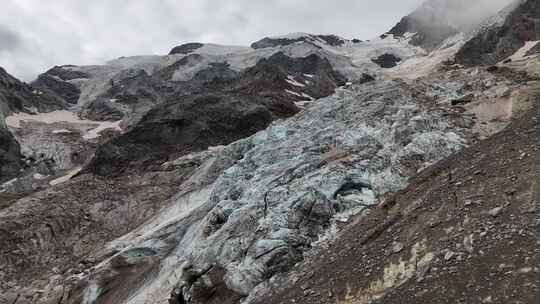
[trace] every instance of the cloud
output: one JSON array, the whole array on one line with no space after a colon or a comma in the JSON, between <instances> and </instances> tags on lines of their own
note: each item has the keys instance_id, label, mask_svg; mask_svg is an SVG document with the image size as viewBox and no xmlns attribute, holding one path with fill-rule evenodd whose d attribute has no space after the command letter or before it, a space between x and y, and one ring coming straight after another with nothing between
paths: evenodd
<instances>
[{"instance_id":1,"label":"cloud","mask_svg":"<svg viewBox=\"0 0 540 304\"><path fill-rule=\"evenodd\" d=\"M20 45L21 41L18 34L10 29L2 26L0 24L0 52L13 50L15 49Z\"/></svg>"},{"instance_id":2,"label":"cloud","mask_svg":"<svg viewBox=\"0 0 540 304\"><path fill-rule=\"evenodd\" d=\"M70 64L99 64L116 57L143 54L165 54L174 46L182 43L195 41L228 44L246 45L265 36L296 32L329 33L351 38L369 39L384 32L420 4L423 0L342 0L338 1L316 0L233 0L229 1L207 0L92 0L51 0L46 2L38 0L3 0L0 18L0 64L10 72L27 81L32 80L38 74L55 65ZM17 31L6 30L10 28Z\"/></svg>"},{"instance_id":3,"label":"cloud","mask_svg":"<svg viewBox=\"0 0 540 304\"><path fill-rule=\"evenodd\" d=\"M495 14L506 6L516 0L477 0L473 1L467 0L430 0L422 5L415 15L413 16L426 22L446 23L462 31L468 31L474 29L477 25Z\"/></svg>"}]
</instances>

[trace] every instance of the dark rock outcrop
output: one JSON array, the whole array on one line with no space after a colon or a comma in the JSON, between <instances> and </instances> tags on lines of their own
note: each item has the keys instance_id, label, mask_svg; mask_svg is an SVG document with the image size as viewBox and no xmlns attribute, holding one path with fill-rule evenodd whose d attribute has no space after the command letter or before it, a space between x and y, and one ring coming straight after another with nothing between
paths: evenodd
<instances>
[{"instance_id":1,"label":"dark rock outcrop","mask_svg":"<svg viewBox=\"0 0 540 304\"><path fill-rule=\"evenodd\" d=\"M188 43L178 46L174 47L169 53L169 55L180 54L188 54L204 46L204 44L200 43Z\"/></svg>"},{"instance_id":2,"label":"dark rock outcrop","mask_svg":"<svg viewBox=\"0 0 540 304\"><path fill-rule=\"evenodd\" d=\"M68 104L64 100L60 99L53 95L36 89L29 85L20 81L9 74L2 68L0 68L0 111L3 111L5 114L15 112L49 112L55 110L59 110L67 108Z\"/></svg>"},{"instance_id":3,"label":"dark rock outcrop","mask_svg":"<svg viewBox=\"0 0 540 304\"><path fill-rule=\"evenodd\" d=\"M402 59L392 54L387 53L375 58L374 57L371 61L376 64L383 68L391 68L396 67L398 63L402 61Z\"/></svg>"},{"instance_id":4,"label":"dark rock outcrop","mask_svg":"<svg viewBox=\"0 0 540 304\"><path fill-rule=\"evenodd\" d=\"M13 177L17 174L22 167L22 163L21 158L20 149L18 144L2 121L0 124L0 183L4 182ZM0 117L3 119L1 114Z\"/></svg>"},{"instance_id":5,"label":"dark rock outcrop","mask_svg":"<svg viewBox=\"0 0 540 304\"><path fill-rule=\"evenodd\" d=\"M37 80L32 82L32 86L42 91L47 92L52 95L52 94L56 95L60 98L71 104L76 104L78 100L81 93L79 89L74 85L68 82L60 80L54 77L47 74L43 74L38 76Z\"/></svg>"},{"instance_id":6,"label":"dark rock outcrop","mask_svg":"<svg viewBox=\"0 0 540 304\"><path fill-rule=\"evenodd\" d=\"M302 37L293 39L285 38L271 38L267 37L254 43L250 46L254 49L258 49L274 47L281 46L285 46L298 42L304 41L306 39Z\"/></svg>"},{"instance_id":7,"label":"dark rock outcrop","mask_svg":"<svg viewBox=\"0 0 540 304\"><path fill-rule=\"evenodd\" d=\"M345 42L343 39L335 35L311 35L307 34L296 38L275 38L267 37L252 44L251 45L252 48L257 49L267 48L281 46L286 46L294 43L301 42L312 42L316 40L321 40L325 43L331 46L342 46Z\"/></svg>"},{"instance_id":8,"label":"dark rock outcrop","mask_svg":"<svg viewBox=\"0 0 540 304\"><path fill-rule=\"evenodd\" d=\"M511 12L507 16L503 24L489 27L478 34L470 40L460 49L456 55L456 61L461 64L468 66L477 65L493 65L510 56L524 46L526 41L535 41L540 40L540 2L536 0L529 0L524 2Z\"/></svg>"}]
</instances>

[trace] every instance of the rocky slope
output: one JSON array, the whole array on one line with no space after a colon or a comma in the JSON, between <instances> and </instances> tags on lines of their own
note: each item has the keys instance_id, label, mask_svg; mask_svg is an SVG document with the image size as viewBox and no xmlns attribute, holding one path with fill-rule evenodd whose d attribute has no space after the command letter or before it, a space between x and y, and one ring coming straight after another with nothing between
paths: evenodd
<instances>
[{"instance_id":1,"label":"rocky slope","mask_svg":"<svg viewBox=\"0 0 540 304\"><path fill-rule=\"evenodd\" d=\"M522 48L526 47L527 43L534 42L528 48L534 47L540 40L540 2L533 0L517 1L510 6L508 12L505 12L505 17L500 23L496 23L482 29L474 38L470 39L456 55L457 62L469 65L493 65L507 58Z\"/></svg>"},{"instance_id":2,"label":"rocky slope","mask_svg":"<svg viewBox=\"0 0 540 304\"><path fill-rule=\"evenodd\" d=\"M26 157L43 154L43 161L0 187L0 195L12 197L0 206L0 303L336 303L453 302L468 299L494 303L516 293L516 300L530 304L537 279L534 248L538 169L536 146L540 65L532 41L502 56L498 65L485 68L475 62L461 66L459 57L487 32L517 22L518 32L535 32L522 18L534 13L532 1L519 1L488 21L460 19L458 3L432 0L398 24L390 33L369 41L351 41L331 35L296 34L265 38L248 47L190 43L173 48L168 55L119 58L101 66L56 66L31 83L62 106L24 114L24 109L7 112L7 124ZM441 22L434 35L426 33L426 20ZM460 285L454 277L465 271L472 279ZM445 300L432 293L443 288L448 291ZM516 281L533 292L513 287ZM493 280L477 281L492 272ZM511 253L512 245L524 249ZM476 54L484 51L472 46Z\"/></svg>"}]
</instances>

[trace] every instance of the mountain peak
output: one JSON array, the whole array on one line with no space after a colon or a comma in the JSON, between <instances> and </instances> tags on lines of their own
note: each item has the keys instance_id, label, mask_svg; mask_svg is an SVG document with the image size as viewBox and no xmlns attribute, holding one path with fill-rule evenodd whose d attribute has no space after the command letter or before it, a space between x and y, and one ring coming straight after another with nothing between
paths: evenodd
<instances>
[{"instance_id":1,"label":"mountain peak","mask_svg":"<svg viewBox=\"0 0 540 304\"><path fill-rule=\"evenodd\" d=\"M346 40L336 35L324 35L318 34L318 35L299 32L280 36L266 37L250 45L255 49L267 48L271 47L284 46L299 42L321 43L333 46L340 46L345 44Z\"/></svg>"},{"instance_id":2,"label":"mountain peak","mask_svg":"<svg viewBox=\"0 0 540 304\"><path fill-rule=\"evenodd\" d=\"M422 47L428 50L432 50L441 45L442 42L454 35L461 32L466 33L472 31L485 20L503 8L514 0L480 0L471 2L466 0L428 0L417 9L410 14L401 19L399 23L391 29L388 33L401 38L409 32L412 37L409 42L414 45Z\"/></svg>"}]
</instances>

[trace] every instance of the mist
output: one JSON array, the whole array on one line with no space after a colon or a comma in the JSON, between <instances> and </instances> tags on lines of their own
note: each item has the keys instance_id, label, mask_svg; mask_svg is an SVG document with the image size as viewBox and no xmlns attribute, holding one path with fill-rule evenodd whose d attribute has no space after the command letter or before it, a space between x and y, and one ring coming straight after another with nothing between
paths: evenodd
<instances>
[{"instance_id":1,"label":"mist","mask_svg":"<svg viewBox=\"0 0 540 304\"><path fill-rule=\"evenodd\" d=\"M449 0L431 0L426 2L411 16L420 21L430 23L434 22L450 26L459 31L466 32L473 29L485 20L499 12L511 3L520 0Z\"/></svg>"}]
</instances>

